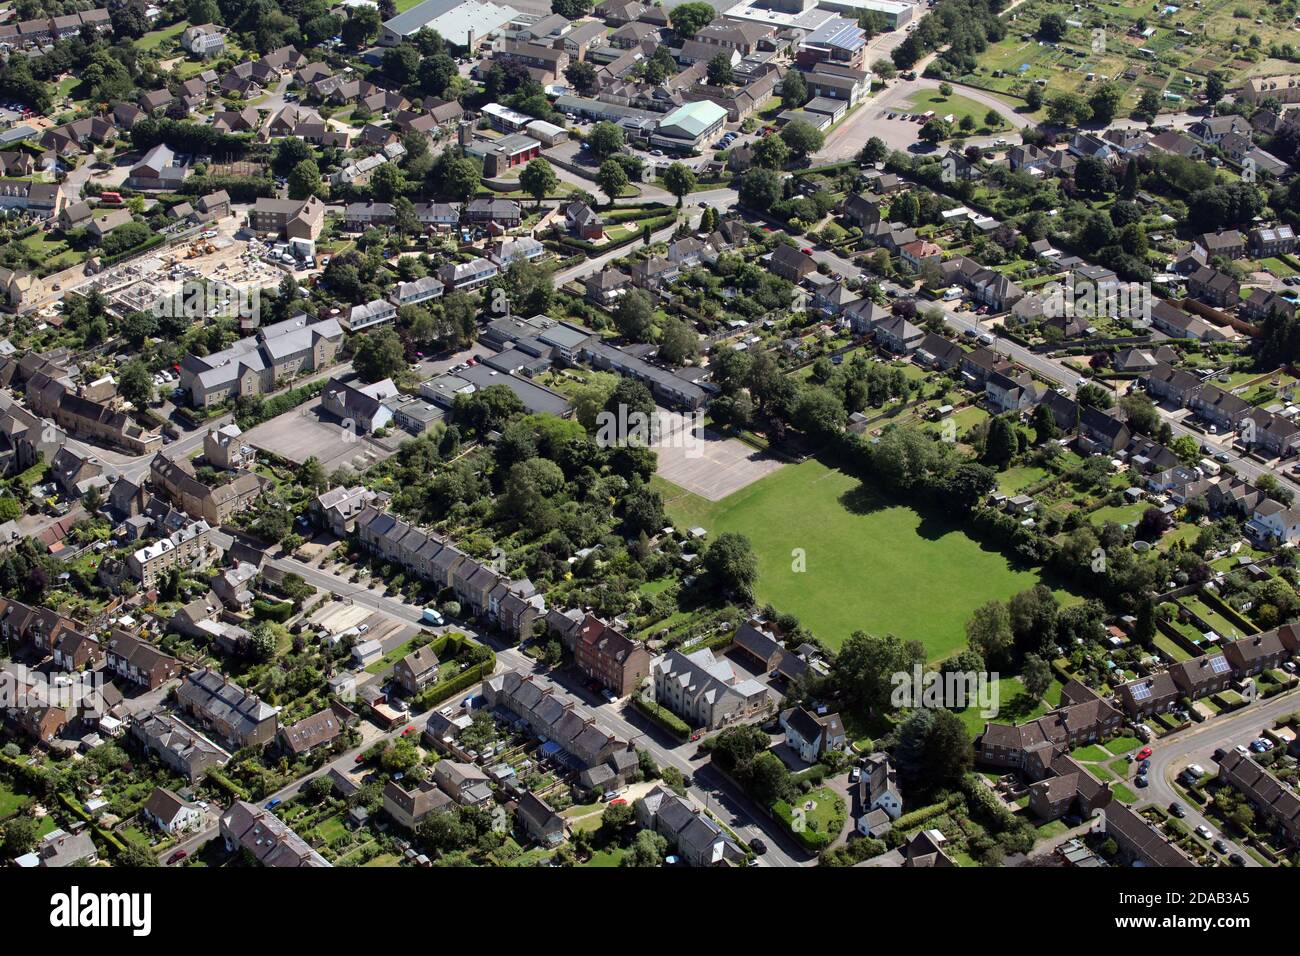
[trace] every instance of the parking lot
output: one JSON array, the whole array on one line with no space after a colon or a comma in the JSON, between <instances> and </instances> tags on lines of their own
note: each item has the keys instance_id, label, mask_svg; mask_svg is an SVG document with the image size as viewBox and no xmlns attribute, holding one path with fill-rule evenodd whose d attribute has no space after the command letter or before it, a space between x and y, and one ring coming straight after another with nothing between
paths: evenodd
<instances>
[{"instance_id":1,"label":"parking lot","mask_svg":"<svg viewBox=\"0 0 1300 956\"><path fill-rule=\"evenodd\" d=\"M254 427L243 436L249 444L298 464L313 456L320 460L327 474L344 465L359 472L390 455L392 450L370 438L346 432L337 419L322 408L322 400L318 397L307 404Z\"/></svg>"},{"instance_id":2,"label":"parking lot","mask_svg":"<svg viewBox=\"0 0 1300 956\"><path fill-rule=\"evenodd\" d=\"M661 413L668 423L654 448L658 455L657 473L666 480L711 501L720 500L775 471L784 463L771 454L759 450L737 439L727 437L707 427L695 436L683 433L688 419L675 413Z\"/></svg>"}]
</instances>

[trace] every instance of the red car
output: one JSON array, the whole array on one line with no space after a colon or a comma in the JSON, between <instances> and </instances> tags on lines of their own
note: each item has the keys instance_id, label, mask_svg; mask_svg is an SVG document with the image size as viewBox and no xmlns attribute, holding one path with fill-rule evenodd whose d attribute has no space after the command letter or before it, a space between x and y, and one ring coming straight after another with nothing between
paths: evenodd
<instances>
[{"instance_id":1,"label":"red car","mask_svg":"<svg viewBox=\"0 0 1300 956\"><path fill-rule=\"evenodd\" d=\"M811 247L806 247L801 250L803 254L807 255L811 255L813 251Z\"/></svg>"},{"instance_id":2,"label":"red car","mask_svg":"<svg viewBox=\"0 0 1300 956\"><path fill-rule=\"evenodd\" d=\"M367 756L363 753L357 755L354 759L355 763L359 764L365 761L366 757Z\"/></svg>"},{"instance_id":3,"label":"red car","mask_svg":"<svg viewBox=\"0 0 1300 956\"><path fill-rule=\"evenodd\" d=\"M1150 746L1146 746L1138 751L1137 756L1138 760L1144 760L1148 758L1152 755L1153 751Z\"/></svg>"},{"instance_id":4,"label":"red car","mask_svg":"<svg viewBox=\"0 0 1300 956\"><path fill-rule=\"evenodd\" d=\"M627 800L621 797L609 801L609 806L625 805L627 804Z\"/></svg>"},{"instance_id":5,"label":"red car","mask_svg":"<svg viewBox=\"0 0 1300 956\"><path fill-rule=\"evenodd\" d=\"M405 737L417 729L413 724L403 730L401 736Z\"/></svg>"},{"instance_id":6,"label":"red car","mask_svg":"<svg viewBox=\"0 0 1300 956\"><path fill-rule=\"evenodd\" d=\"M184 850L178 850L169 857L167 861L168 866L183 860L188 857L188 852Z\"/></svg>"},{"instance_id":7,"label":"red car","mask_svg":"<svg viewBox=\"0 0 1300 956\"><path fill-rule=\"evenodd\" d=\"M692 742L700 740L702 736L701 732L696 732L691 734L690 739Z\"/></svg>"}]
</instances>

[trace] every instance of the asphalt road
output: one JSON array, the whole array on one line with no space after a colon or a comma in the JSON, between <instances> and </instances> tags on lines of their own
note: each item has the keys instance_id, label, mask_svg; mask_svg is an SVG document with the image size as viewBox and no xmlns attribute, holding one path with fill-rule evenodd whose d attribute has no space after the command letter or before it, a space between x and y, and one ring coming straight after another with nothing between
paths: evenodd
<instances>
[{"instance_id":1,"label":"asphalt road","mask_svg":"<svg viewBox=\"0 0 1300 956\"><path fill-rule=\"evenodd\" d=\"M1188 764L1197 763L1213 774L1215 766L1213 755L1216 749L1230 750L1238 745L1248 744L1278 717L1290 713L1296 709L1300 693L1297 689L1266 701L1254 703L1233 714L1217 717L1152 744L1153 751L1148 776L1152 784L1142 793L1142 805L1154 804L1167 808L1175 799L1188 810L1184 821L1191 829L1204 824L1216 835L1229 843L1230 852L1238 852L1245 858L1247 866L1259 866L1256 860L1217 826L1200 813L1195 803L1183 797L1174 787L1174 780Z\"/></svg>"}]
</instances>

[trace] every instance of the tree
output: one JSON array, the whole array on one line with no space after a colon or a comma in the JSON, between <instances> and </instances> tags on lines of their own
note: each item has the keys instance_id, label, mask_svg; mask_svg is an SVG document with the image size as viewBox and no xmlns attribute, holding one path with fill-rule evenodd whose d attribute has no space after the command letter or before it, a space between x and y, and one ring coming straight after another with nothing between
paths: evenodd
<instances>
[{"instance_id":1,"label":"tree","mask_svg":"<svg viewBox=\"0 0 1300 956\"><path fill-rule=\"evenodd\" d=\"M1047 102L1048 117L1053 123L1064 126L1072 126L1086 122L1092 117L1091 105L1078 94L1061 92L1055 95Z\"/></svg>"},{"instance_id":2,"label":"tree","mask_svg":"<svg viewBox=\"0 0 1300 956\"><path fill-rule=\"evenodd\" d=\"M539 207L541 201L546 195L555 191L559 185L559 181L552 167L548 161L540 157L530 161L520 175L520 185L523 190L534 198Z\"/></svg>"},{"instance_id":3,"label":"tree","mask_svg":"<svg viewBox=\"0 0 1300 956\"><path fill-rule=\"evenodd\" d=\"M630 340L640 342L648 342L652 340L654 307L649 297L643 290L633 289L620 299L613 316L614 324L621 335Z\"/></svg>"},{"instance_id":4,"label":"tree","mask_svg":"<svg viewBox=\"0 0 1300 956\"><path fill-rule=\"evenodd\" d=\"M328 488L328 479L324 467L318 458L313 455L307 458L300 467L298 473L298 480L301 485L318 493Z\"/></svg>"},{"instance_id":5,"label":"tree","mask_svg":"<svg viewBox=\"0 0 1300 956\"><path fill-rule=\"evenodd\" d=\"M802 74L799 70L788 70L781 84L781 94L783 106L787 109L796 109L803 106L808 97L807 87Z\"/></svg>"},{"instance_id":6,"label":"tree","mask_svg":"<svg viewBox=\"0 0 1300 956\"><path fill-rule=\"evenodd\" d=\"M706 77L710 85L719 86L729 86L735 81L730 56L727 52L718 52L708 62L706 68Z\"/></svg>"},{"instance_id":7,"label":"tree","mask_svg":"<svg viewBox=\"0 0 1300 956\"><path fill-rule=\"evenodd\" d=\"M383 53L380 70L398 86L406 86L415 82L420 70L421 59L417 50L409 44L403 44L388 49Z\"/></svg>"},{"instance_id":8,"label":"tree","mask_svg":"<svg viewBox=\"0 0 1300 956\"><path fill-rule=\"evenodd\" d=\"M146 847L128 840L123 850L118 853L114 861L114 867L133 868L152 868L160 865L156 856Z\"/></svg>"},{"instance_id":9,"label":"tree","mask_svg":"<svg viewBox=\"0 0 1300 956\"><path fill-rule=\"evenodd\" d=\"M570 20L578 20L591 10L593 4L592 0L552 0L551 7L551 12Z\"/></svg>"},{"instance_id":10,"label":"tree","mask_svg":"<svg viewBox=\"0 0 1300 956\"><path fill-rule=\"evenodd\" d=\"M984 461L1001 470L1005 469L1017 453L1019 444L1015 426L1003 416L997 416L989 422L985 446Z\"/></svg>"},{"instance_id":11,"label":"tree","mask_svg":"<svg viewBox=\"0 0 1300 956\"><path fill-rule=\"evenodd\" d=\"M776 135L767 135L752 146L752 158L754 166L778 171L784 168L790 157L790 150L781 137Z\"/></svg>"},{"instance_id":12,"label":"tree","mask_svg":"<svg viewBox=\"0 0 1300 956\"><path fill-rule=\"evenodd\" d=\"M945 82L940 82L938 89L939 95L944 99L950 98L954 92L953 86L949 83Z\"/></svg>"},{"instance_id":13,"label":"tree","mask_svg":"<svg viewBox=\"0 0 1300 956\"><path fill-rule=\"evenodd\" d=\"M821 148L824 142L824 137L821 131L808 122L801 120L792 120L781 129L780 136L790 150L796 161L804 161L807 157Z\"/></svg>"},{"instance_id":14,"label":"tree","mask_svg":"<svg viewBox=\"0 0 1300 956\"><path fill-rule=\"evenodd\" d=\"M144 409L152 399L154 391L152 379L143 361L137 358L129 361L122 367L119 378L118 387L119 394L137 408Z\"/></svg>"},{"instance_id":15,"label":"tree","mask_svg":"<svg viewBox=\"0 0 1300 956\"><path fill-rule=\"evenodd\" d=\"M318 194L321 188L322 181L320 172L316 162L310 159L306 159L297 164L291 172L288 178L288 191L291 199L302 200Z\"/></svg>"},{"instance_id":16,"label":"tree","mask_svg":"<svg viewBox=\"0 0 1300 956\"><path fill-rule=\"evenodd\" d=\"M565 77L578 93L586 95L594 91L597 85L597 73L594 65L587 61L575 61L565 68L564 73Z\"/></svg>"},{"instance_id":17,"label":"tree","mask_svg":"<svg viewBox=\"0 0 1300 956\"><path fill-rule=\"evenodd\" d=\"M403 172L395 163L383 163L373 172L370 182L370 187L373 199L378 202L392 202L406 191L406 181Z\"/></svg>"},{"instance_id":18,"label":"tree","mask_svg":"<svg viewBox=\"0 0 1300 956\"><path fill-rule=\"evenodd\" d=\"M948 709L938 709L925 737L924 746L924 760L926 781L931 791L953 790L959 786L964 776L971 770L974 755L972 741L960 717Z\"/></svg>"},{"instance_id":19,"label":"tree","mask_svg":"<svg viewBox=\"0 0 1300 956\"><path fill-rule=\"evenodd\" d=\"M1034 112L1042 108L1043 102L1043 96L1042 89L1036 84L1031 84L1025 94L1026 105L1029 111Z\"/></svg>"},{"instance_id":20,"label":"tree","mask_svg":"<svg viewBox=\"0 0 1300 956\"><path fill-rule=\"evenodd\" d=\"M653 830L643 829L638 832L629 851L622 859L621 866L630 867L659 867L667 855L668 845L666 838Z\"/></svg>"},{"instance_id":21,"label":"tree","mask_svg":"<svg viewBox=\"0 0 1300 956\"><path fill-rule=\"evenodd\" d=\"M990 128L995 128L1002 124L1001 115L996 109L991 108L987 112L984 119L984 125Z\"/></svg>"},{"instance_id":22,"label":"tree","mask_svg":"<svg viewBox=\"0 0 1300 956\"><path fill-rule=\"evenodd\" d=\"M1212 106L1216 105L1223 97L1226 91L1226 85L1220 75L1216 72L1211 72L1208 76L1206 82L1206 92L1207 102Z\"/></svg>"},{"instance_id":23,"label":"tree","mask_svg":"<svg viewBox=\"0 0 1300 956\"><path fill-rule=\"evenodd\" d=\"M353 366L362 381L372 383L391 377L402 370L406 363L403 345L396 331L390 326L378 330L361 334L354 347Z\"/></svg>"},{"instance_id":24,"label":"tree","mask_svg":"<svg viewBox=\"0 0 1300 956\"><path fill-rule=\"evenodd\" d=\"M932 145L936 145L952 135L952 125L947 121L937 116L925 122L918 133L919 139Z\"/></svg>"},{"instance_id":25,"label":"tree","mask_svg":"<svg viewBox=\"0 0 1300 956\"><path fill-rule=\"evenodd\" d=\"M754 167L741 174L735 185L741 204L756 210L768 210L782 198L782 182L778 173L773 170L759 167Z\"/></svg>"},{"instance_id":26,"label":"tree","mask_svg":"<svg viewBox=\"0 0 1300 956\"><path fill-rule=\"evenodd\" d=\"M1021 674L1021 681L1029 695L1036 701L1041 699L1050 687L1053 680L1053 674L1049 663L1038 655L1031 652L1025 656L1024 662Z\"/></svg>"},{"instance_id":27,"label":"tree","mask_svg":"<svg viewBox=\"0 0 1300 956\"><path fill-rule=\"evenodd\" d=\"M1013 636L1008 608L1001 602L995 600L978 607L966 625L966 634L969 647L980 654L987 660L1003 653L1011 647L1013 642Z\"/></svg>"},{"instance_id":28,"label":"tree","mask_svg":"<svg viewBox=\"0 0 1300 956\"><path fill-rule=\"evenodd\" d=\"M883 161L888 154L888 147L880 137L872 136L863 147L859 154L859 162L866 165L875 165Z\"/></svg>"},{"instance_id":29,"label":"tree","mask_svg":"<svg viewBox=\"0 0 1300 956\"><path fill-rule=\"evenodd\" d=\"M1047 403L1039 403L1035 407L1031 420L1031 424L1034 429L1037 442L1041 443L1059 438L1060 430L1051 409Z\"/></svg>"},{"instance_id":30,"label":"tree","mask_svg":"<svg viewBox=\"0 0 1300 956\"><path fill-rule=\"evenodd\" d=\"M696 1L681 4L671 10L669 14L669 19L674 32L683 40L695 37L701 30L712 22L715 16L715 10L710 4Z\"/></svg>"},{"instance_id":31,"label":"tree","mask_svg":"<svg viewBox=\"0 0 1300 956\"><path fill-rule=\"evenodd\" d=\"M1088 99L1092 119L1104 123L1110 123L1114 118L1119 105L1122 99L1122 91L1114 84L1106 83L1097 87Z\"/></svg>"},{"instance_id":32,"label":"tree","mask_svg":"<svg viewBox=\"0 0 1300 956\"><path fill-rule=\"evenodd\" d=\"M366 6L349 8L347 18L344 22L339 35L345 44L352 49L359 49L365 46L378 34L381 24L380 17L377 8Z\"/></svg>"},{"instance_id":33,"label":"tree","mask_svg":"<svg viewBox=\"0 0 1300 956\"><path fill-rule=\"evenodd\" d=\"M1133 112L1135 116L1145 117L1149 121L1154 120L1160 109L1161 105L1160 95L1154 90L1149 88L1144 90Z\"/></svg>"},{"instance_id":34,"label":"tree","mask_svg":"<svg viewBox=\"0 0 1300 956\"><path fill-rule=\"evenodd\" d=\"M735 593L748 599L758 575L757 561L748 538L735 532L722 532L707 549L703 557L703 565L705 569L723 591Z\"/></svg>"},{"instance_id":35,"label":"tree","mask_svg":"<svg viewBox=\"0 0 1300 956\"><path fill-rule=\"evenodd\" d=\"M597 173L596 180L597 184L608 197L608 205L612 207L616 199L629 184L629 180L623 165L613 159L607 159L600 167Z\"/></svg>"},{"instance_id":36,"label":"tree","mask_svg":"<svg viewBox=\"0 0 1300 956\"><path fill-rule=\"evenodd\" d=\"M1059 13L1049 13L1040 17L1038 34L1042 39L1053 42L1061 40L1066 35L1067 27L1064 16Z\"/></svg>"},{"instance_id":37,"label":"tree","mask_svg":"<svg viewBox=\"0 0 1300 956\"><path fill-rule=\"evenodd\" d=\"M697 357L699 353L699 336L690 323L676 316L669 316L661 325L658 355L661 359L674 365L680 365Z\"/></svg>"},{"instance_id":38,"label":"tree","mask_svg":"<svg viewBox=\"0 0 1300 956\"><path fill-rule=\"evenodd\" d=\"M35 820L28 816L15 816L4 824L3 852L6 859L12 859L30 852L35 847L38 833L38 828Z\"/></svg>"},{"instance_id":39,"label":"tree","mask_svg":"<svg viewBox=\"0 0 1300 956\"><path fill-rule=\"evenodd\" d=\"M896 687L894 674L911 672L914 663L924 663L927 654L919 642L906 642L893 635L878 636L856 631L845 641L831 664L830 673L831 682L838 694L851 709L864 713L882 715L894 709L893 698Z\"/></svg>"},{"instance_id":40,"label":"tree","mask_svg":"<svg viewBox=\"0 0 1300 956\"><path fill-rule=\"evenodd\" d=\"M677 207L681 208L683 204L683 197L693 191L697 183L696 174L687 166L679 162L673 162L663 173L663 181L665 186L677 199Z\"/></svg>"},{"instance_id":41,"label":"tree","mask_svg":"<svg viewBox=\"0 0 1300 956\"><path fill-rule=\"evenodd\" d=\"M625 143L623 131L620 127L607 121L602 121L595 124L587 135L586 142L589 149L598 162L602 162L622 151Z\"/></svg>"}]
</instances>

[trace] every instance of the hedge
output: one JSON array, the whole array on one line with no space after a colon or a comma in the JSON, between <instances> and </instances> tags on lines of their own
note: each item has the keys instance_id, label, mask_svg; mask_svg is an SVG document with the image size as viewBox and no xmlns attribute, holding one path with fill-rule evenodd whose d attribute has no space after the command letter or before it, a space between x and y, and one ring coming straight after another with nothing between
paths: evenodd
<instances>
[{"instance_id":1,"label":"hedge","mask_svg":"<svg viewBox=\"0 0 1300 956\"><path fill-rule=\"evenodd\" d=\"M491 675L495 669L496 657L493 653L489 659L446 680L436 682L417 695L412 702L415 709L420 710L428 709L447 698Z\"/></svg>"},{"instance_id":2,"label":"hedge","mask_svg":"<svg viewBox=\"0 0 1300 956\"><path fill-rule=\"evenodd\" d=\"M232 781L225 775L223 771L216 768L211 768L207 771L206 780L216 783L219 787L238 798L246 801L250 799L249 792Z\"/></svg>"},{"instance_id":3,"label":"hedge","mask_svg":"<svg viewBox=\"0 0 1300 956\"><path fill-rule=\"evenodd\" d=\"M892 830L902 833L940 816L952 809L962 800L961 795L955 794L940 803L931 805L901 816L893 823Z\"/></svg>"},{"instance_id":4,"label":"hedge","mask_svg":"<svg viewBox=\"0 0 1300 956\"><path fill-rule=\"evenodd\" d=\"M255 618L269 620L283 624L294 612L294 604L288 601L280 602L273 602L260 598L253 601L252 608Z\"/></svg>"},{"instance_id":5,"label":"hedge","mask_svg":"<svg viewBox=\"0 0 1300 956\"><path fill-rule=\"evenodd\" d=\"M642 713L679 738L685 739L689 737L691 732L690 726L675 714L658 704L650 701L638 693L633 699L635 707Z\"/></svg>"},{"instance_id":6,"label":"hedge","mask_svg":"<svg viewBox=\"0 0 1300 956\"><path fill-rule=\"evenodd\" d=\"M795 830L793 826L793 811L790 805L784 800L778 800L772 807L773 813L784 825L787 831L806 849L812 852L819 852L826 848L832 840L831 834L815 830L811 830L806 827L801 830ZM840 829L844 826L842 819ZM838 836L838 832L833 836Z\"/></svg>"}]
</instances>

